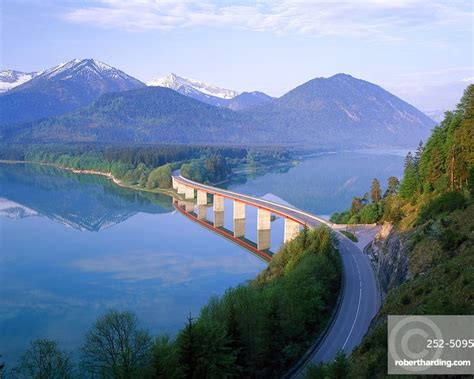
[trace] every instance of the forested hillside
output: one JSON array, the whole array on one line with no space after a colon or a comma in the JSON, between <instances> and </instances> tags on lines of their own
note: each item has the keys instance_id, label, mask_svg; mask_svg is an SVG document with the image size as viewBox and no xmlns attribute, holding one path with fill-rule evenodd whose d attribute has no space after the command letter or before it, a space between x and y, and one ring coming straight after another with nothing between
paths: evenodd
<instances>
[{"instance_id":1,"label":"forested hillside","mask_svg":"<svg viewBox=\"0 0 474 379\"><path fill-rule=\"evenodd\" d=\"M21 124L7 123L0 130L0 141L30 143L85 142L138 144L143 143L171 143L253 145L295 145L313 148L336 149L366 146L413 146L418 139L427 137L435 122L412 106L374 84L343 74L339 74L329 78L316 78L292 90L278 99L264 99L257 105L242 108L243 103L254 97L262 99L261 93L242 94L242 104L234 106L238 111L212 106L167 88L153 87L104 94L91 105L69 114Z\"/></svg>"},{"instance_id":2,"label":"forested hillside","mask_svg":"<svg viewBox=\"0 0 474 379\"><path fill-rule=\"evenodd\" d=\"M85 171L109 175L125 186L141 190L167 189L171 187L171 171L181 168L183 176L205 183L216 183L227 179L232 172L232 168L242 165L252 166L255 170L270 166L276 163L289 162L292 154L286 149L277 147L273 148L268 147L255 150L247 148L171 145L113 146L89 144L73 145L54 145L13 145L7 146L0 150L0 160L39 163L79 171Z\"/></svg>"},{"instance_id":3,"label":"forested hillside","mask_svg":"<svg viewBox=\"0 0 474 379\"><path fill-rule=\"evenodd\" d=\"M424 146L420 146L415 154L408 154L405 163L405 172L400 184L393 177L383 197L378 181L373 183L370 196L354 199L351 209L347 213L332 215L335 221L348 220L355 222L364 218L366 213L371 213L377 222L388 222L395 225L391 232L369 248L369 252L376 250L374 258L378 274L385 268L390 273L401 272L402 284L398 285L395 281L382 286L387 292L386 300L363 342L354 352L348 362L340 359L333 364L313 367L307 377L319 378L342 367L344 376L356 378L385 378L387 371L387 314L426 314L439 315L474 314L474 202L474 85L469 85L455 111L445 113L445 117Z\"/></svg>"}]
</instances>

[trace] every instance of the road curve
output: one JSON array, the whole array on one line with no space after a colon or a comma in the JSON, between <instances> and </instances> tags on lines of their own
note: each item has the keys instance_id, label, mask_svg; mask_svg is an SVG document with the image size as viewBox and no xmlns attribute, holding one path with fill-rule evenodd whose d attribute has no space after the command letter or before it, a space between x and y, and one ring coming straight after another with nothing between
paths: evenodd
<instances>
[{"instance_id":1,"label":"road curve","mask_svg":"<svg viewBox=\"0 0 474 379\"><path fill-rule=\"evenodd\" d=\"M181 176L179 171L175 171L172 175L177 182L214 194L220 195L224 197L238 200L254 206L266 209L285 217L289 217L300 223L313 227L324 224L332 228L339 241L339 247L344 269L344 286L340 306L335 317L324 338L308 358L292 376L299 376L304 370L308 363L328 362L334 358L338 350L341 349L348 354L359 344L367 331L370 323L380 307L380 296L375 276L368 256L362 252L360 248L338 231L337 225L302 210L262 199L198 183Z\"/></svg>"}]
</instances>

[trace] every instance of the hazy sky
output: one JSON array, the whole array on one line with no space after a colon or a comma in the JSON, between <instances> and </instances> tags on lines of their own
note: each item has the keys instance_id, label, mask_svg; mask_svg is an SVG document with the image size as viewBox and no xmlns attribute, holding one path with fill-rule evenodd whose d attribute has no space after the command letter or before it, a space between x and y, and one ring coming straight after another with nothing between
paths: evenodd
<instances>
[{"instance_id":1,"label":"hazy sky","mask_svg":"<svg viewBox=\"0 0 474 379\"><path fill-rule=\"evenodd\" d=\"M473 1L400 1L382 0L341 2L305 1L205 1L119 0L1 0L1 67L25 71L41 70L75 58L94 58L117 67L145 82L171 72L239 91L258 89L276 97L315 77L325 77L344 72L380 85L423 110L451 109L458 100L467 84L474 81Z\"/></svg>"}]
</instances>

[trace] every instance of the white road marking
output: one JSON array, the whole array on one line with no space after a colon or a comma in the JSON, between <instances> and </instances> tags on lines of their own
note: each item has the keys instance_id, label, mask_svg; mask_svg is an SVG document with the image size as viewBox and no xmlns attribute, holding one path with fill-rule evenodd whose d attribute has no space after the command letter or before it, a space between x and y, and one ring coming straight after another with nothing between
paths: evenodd
<instances>
[{"instance_id":1,"label":"white road marking","mask_svg":"<svg viewBox=\"0 0 474 379\"><path fill-rule=\"evenodd\" d=\"M358 273L359 279L359 297L357 309L355 318L348 335L342 347L342 349L344 349L351 335L356 323L360 308L361 300L362 287L361 278L359 267L357 262L354 257L354 255L351 255L356 265Z\"/></svg>"}]
</instances>

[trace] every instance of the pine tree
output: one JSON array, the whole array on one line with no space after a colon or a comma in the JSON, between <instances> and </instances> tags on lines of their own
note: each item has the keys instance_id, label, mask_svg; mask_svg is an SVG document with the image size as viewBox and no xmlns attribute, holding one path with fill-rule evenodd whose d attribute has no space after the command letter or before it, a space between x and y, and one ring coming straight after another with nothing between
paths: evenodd
<instances>
[{"instance_id":1,"label":"pine tree","mask_svg":"<svg viewBox=\"0 0 474 379\"><path fill-rule=\"evenodd\" d=\"M236 365L240 368L245 366L244 355L244 347L242 342L241 335L238 324L237 316L236 311L236 306L233 304L231 304L227 318L227 333L229 337L230 341L230 346L232 350L236 355Z\"/></svg>"},{"instance_id":2,"label":"pine tree","mask_svg":"<svg viewBox=\"0 0 474 379\"><path fill-rule=\"evenodd\" d=\"M348 360L345 354L342 350L338 350L334 361L331 366L331 378L338 379L344 379L348 377L349 371L349 367Z\"/></svg>"},{"instance_id":3,"label":"pine tree","mask_svg":"<svg viewBox=\"0 0 474 379\"><path fill-rule=\"evenodd\" d=\"M305 250L307 248L308 234L309 229L306 223L303 227L303 250Z\"/></svg>"},{"instance_id":4,"label":"pine tree","mask_svg":"<svg viewBox=\"0 0 474 379\"><path fill-rule=\"evenodd\" d=\"M402 198L407 199L411 198L417 190L418 184L418 178L413 156L409 151L405 159L405 165L404 176L400 185L399 193Z\"/></svg>"},{"instance_id":5,"label":"pine tree","mask_svg":"<svg viewBox=\"0 0 474 379\"><path fill-rule=\"evenodd\" d=\"M398 178L394 177L395 176L390 176L388 179L387 188L384 194L384 198L388 196L396 194L398 191L399 186L400 182L399 182Z\"/></svg>"},{"instance_id":6,"label":"pine tree","mask_svg":"<svg viewBox=\"0 0 474 379\"><path fill-rule=\"evenodd\" d=\"M274 358L281 354L283 347L281 339L282 339L282 332L280 310L280 304L279 299L275 296L271 296L270 302L265 324L265 329L263 332L265 341L262 361L264 369L264 374L261 376L272 378L276 376L284 362L281 360Z\"/></svg>"},{"instance_id":7,"label":"pine tree","mask_svg":"<svg viewBox=\"0 0 474 379\"><path fill-rule=\"evenodd\" d=\"M414 166L418 169L422 154L424 149L423 142L424 141L420 140L419 144L415 153L415 157L413 158L413 162Z\"/></svg>"},{"instance_id":8,"label":"pine tree","mask_svg":"<svg viewBox=\"0 0 474 379\"><path fill-rule=\"evenodd\" d=\"M191 315L189 315L185 328L181 331L179 335L177 340L178 344L179 362L183 370L185 378L193 378L196 368L197 364L198 352L198 341L195 323Z\"/></svg>"},{"instance_id":9,"label":"pine tree","mask_svg":"<svg viewBox=\"0 0 474 379\"><path fill-rule=\"evenodd\" d=\"M414 159L412 154L411 151L409 151L406 156L404 162L404 167L405 169L409 168L414 167Z\"/></svg>"},{"instance_id":10,"label":"pine tree","mask_svg":"<svg viewBox=\"0 0 474 379\"><path fill-rule=\"evenodd\" d=\"M362 209L363 205L363 200L359 197L353 197L351 207L350 213L351 215L355 215Z\"/></svg>"},{"instance_id":11,"label":"pine tree","mask_svg":"<svg viewBox=\"0 0 474 379\"><path fill-rule=\"evenodd\" d=\"M380 181L379 183L378 179L374 178L371 185L371 198L373 202L377 204L381 199L381 192Z\"/></svg>"},{"instance_id":12,"label":"pine tree","mask_svg":"<svg viewBox=\"0 0 474 379\"><path fill-rule=\"evenodd\" d=\"M198 345L199 349L195 352L197 356L196 365L192 375L196 378L221 378L223 379L235 377L238 371L235 363L236 359L236 354L232 349L230 345L230 341L224 326L219 323L209 320L200 320L196 327Z\"/></svg>"}]
</instances>

